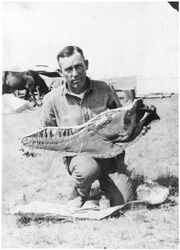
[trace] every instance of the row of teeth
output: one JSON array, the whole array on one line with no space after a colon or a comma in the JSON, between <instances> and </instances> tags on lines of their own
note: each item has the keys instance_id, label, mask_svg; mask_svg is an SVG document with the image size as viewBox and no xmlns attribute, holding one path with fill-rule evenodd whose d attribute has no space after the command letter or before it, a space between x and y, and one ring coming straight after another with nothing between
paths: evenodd
<instances>
[{"instance_id":1,"label":"row of teeth","mask_svg":"<svg viewBox=\"0 0 180 250\"><path fill-rule=\"evenodd\" d=\"M63 129L55 128L47 128L42 130L44 131L38 132L37 137L32 137L34 136L25 137L27 138L29 142L37 141L38 142L43 142L44 139L49 139L54 141L54 142L58 139L68 138L72 136L84 128L80 127L80 128L75 127L77 128L67 128ZM100 119L103 120L100 122L104 122L104 119ZM100 123L99 120L98 123ZM94 125L97 126L97 124Z\"/></svg>"},{"instance_id":2,"label":"row of teeth","mask_svg":"<svg viewBox=\"0 0 180 250\"><path fill-rule=\"evenodd\" d=\"M77 131L78 130L74 130L71 128L67 129L63 129L59 130L53 129L44 129L42 133L41 131L40 137L46 138L50 138L49 139L55 136L58 136L59 138L63 137L67 137L68 135L68 137L76 133Z\"/></svg>"},{"instance_id":3,"label":"row of teeth","mask_svg":"<svg viewBox=\"0 0 180 250\"><path fill-rule=\"evenodd\" d=\"M30 136L22 138L22 143L41 143L45 144L52 143L59 143L61 139L63 139L62 140L70 137L79 131L79 129L70 128L62 129L49 129L47 128L37 134L37 137Z\"/></svg>"},{"instance_id":4,"label":"row of teeth","mask_svg":"<svg viewBox=\"0 0 180 250\"><path fill-rule=\"evenodd\" d=\"M57 138L69 137L75 134L76 132L77 134L78 129L74 129L70 128L68 129L45 129L41 132L38 134L38 138L50 139Z\"/></svg>"},{"instance_id":5,"label":"row of teeth","mask_svg":"<svg viewBox=\"0 0 180 250\"><path fill-rule=\"evenodd\" d=\"M68 138L69 140L71 136L72 136L81 130L83 129L81 128L77 128L77 127L75 128L66 128L62 129L56 128L46 128L39 132L38 133L36 137L30 136L24 138L24 140L22 140L22 144L23 142L34 143L34 142L41 143L46 143L44 144L51 143L59 143L61 138L62 140ZM99 120L95 122L95 126L98 126L98 124L102 124L106 123L107 117L102 116Z\"/></svg>"}]
</instances>

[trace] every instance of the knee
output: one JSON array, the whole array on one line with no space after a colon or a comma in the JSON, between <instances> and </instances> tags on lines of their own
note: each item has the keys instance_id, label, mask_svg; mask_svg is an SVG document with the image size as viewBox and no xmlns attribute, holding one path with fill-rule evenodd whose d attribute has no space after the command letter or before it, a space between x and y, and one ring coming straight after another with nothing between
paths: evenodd
<instances>
[{"instance_id":1,"label":"knee","mask_svg":"<svg viewBox=\"0 0 180 250\"><path fill-rule=\"evenodd\" d=\"M99 164L96 161L96 160L89 156L75 156L77 157L73 157L69 166L69 170L71 175L73 174L74 175L81 178L87 178L94 177L94 178L99 176L100 170Z\"/></svg>"}]
</instances>

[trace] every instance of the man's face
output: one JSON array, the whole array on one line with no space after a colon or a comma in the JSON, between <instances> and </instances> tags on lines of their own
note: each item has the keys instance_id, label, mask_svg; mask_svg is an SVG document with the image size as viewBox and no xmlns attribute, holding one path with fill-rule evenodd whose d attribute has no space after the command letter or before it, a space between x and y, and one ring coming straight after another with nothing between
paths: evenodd
<instances>
[{"instance_id":1,"label":"man's face","mask_svg":"<svg viewBox=\"0 0 180 250\"><path fill-rule=\"evenodd\" d=\"M68 57L60 58L59 61L59 65L61 69L63 75L67 82L69 89L73 92L77 94L78 94L84 91L85 89L84 90L86 79L86 71L88 68L88 61L85 60L79 52L75 51L74 54Z\"/></svg>"}]
</instances>

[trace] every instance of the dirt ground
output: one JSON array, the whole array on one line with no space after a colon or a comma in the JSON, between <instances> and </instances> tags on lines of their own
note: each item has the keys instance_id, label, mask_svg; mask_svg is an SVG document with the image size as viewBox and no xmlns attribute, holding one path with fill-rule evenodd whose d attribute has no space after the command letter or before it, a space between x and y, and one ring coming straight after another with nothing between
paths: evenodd
<instances>
[{"instance_id":1,"label":"dirt ground","mask_svg":"<svg viewBox=\"0 0 180 250\"><path fill-rule=\"evenodd\" d=\"M61 223L44 222L39 224L33 222L26 226L21 225L16 222L16 218L8 214L8 209L14 200L21 198L25 194L28 201L45 201L57 203L65 201L71 189L71 180L63 164L61 155L57 152L43 151L35 151L36 157L27 157L22 154L19 138L31 132L38 127L41 114L41 106L18 114L3 115L2 162L3 160L2 175L2 247L33 247L84 248L160 248L178 248L179 241L178 232L178 121L178 96L174 94L171 98L157 99L145 99L144 102L148 105L153 104L157 107L157 111L161 120L153 124L149 132L136 143L127 149L125 159L132 176L135 180L140 181L144 178L149 178L157 181L161 184L170 188L171 201L153 209L129 210L125 215L118 218L111 218L100 221L80 221Z\"/></svg>"}]
</instances>

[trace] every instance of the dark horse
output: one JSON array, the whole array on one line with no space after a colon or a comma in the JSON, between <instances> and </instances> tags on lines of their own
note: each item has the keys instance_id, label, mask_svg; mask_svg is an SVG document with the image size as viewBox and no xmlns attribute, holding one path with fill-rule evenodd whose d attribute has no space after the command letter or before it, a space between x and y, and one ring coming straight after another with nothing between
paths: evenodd
<instances>
[{"instance_id":1,"label":"dark horse","mask_svg":"<svg viewBox=\"0 0 180 250\"><path fill-rule=\"evenodd\" d=\"M38 100L40 100L40 97L49 92L49 89L44 81L39 75L36 71L30 70L21 72L9 71L4 71L3 73L3 77L2 94L9 93L13 93L18 90L25 90L25 95L24 99L27 100L31 97L36 104L37 102L35 96L35 92L37 92L38 96Z\"/></svg>"}]
</instances>

